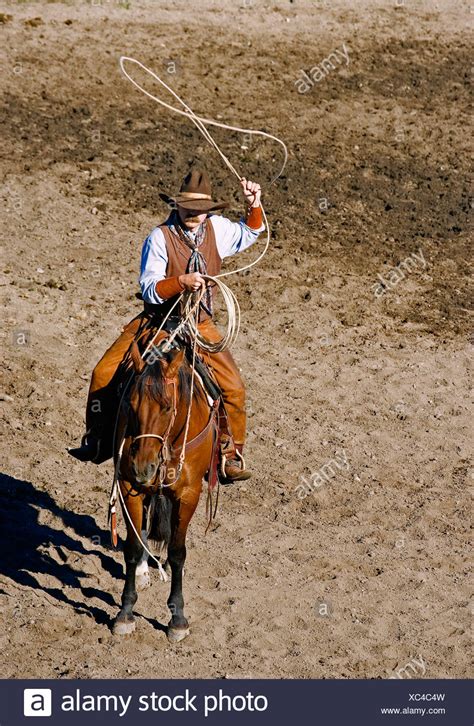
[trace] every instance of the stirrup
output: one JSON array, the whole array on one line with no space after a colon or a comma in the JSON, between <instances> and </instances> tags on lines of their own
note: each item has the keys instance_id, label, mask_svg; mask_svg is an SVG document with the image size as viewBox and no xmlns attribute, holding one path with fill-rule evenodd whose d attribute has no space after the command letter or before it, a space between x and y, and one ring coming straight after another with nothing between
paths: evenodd
<instances>
[{"instance_id":1,"label":"stirrup","mask_svg":"<svg viewBox=\"0 0 474 726\"><path fill-rule=\"evenodd\" d=\"M244 470L245 470L246 466L245 465L245 460L242 453L236 448L235 451L236 455L241 459L241 469Z\"/></svg>"},{"instance_id":2,"label":"stirrup","mask_svg":"<svg viewBox=\"0 0 474 726\"><path fill-rule=\"evenodd\" d=\"M224 479L228 479L225 471L225 466L227 462L227 456L224 454L222 454L221 457L220 473ZM241 462L241 466L240 467L242 471L245 470L245 460L242 454L236 448L235 451L236 457L240 458Z\"/></svg>"},{"instance_id":3,"label":"stirrup","mask_svg":"<svg viewBox=\"0 0 474 726\"><path fill-rule=\"evenodd\" d=\"M227 478L225 472L225 466L227 459L226 455L222 453L221 458L220 473L223 479L225 479Z\"/></svg>"}]
</instances>

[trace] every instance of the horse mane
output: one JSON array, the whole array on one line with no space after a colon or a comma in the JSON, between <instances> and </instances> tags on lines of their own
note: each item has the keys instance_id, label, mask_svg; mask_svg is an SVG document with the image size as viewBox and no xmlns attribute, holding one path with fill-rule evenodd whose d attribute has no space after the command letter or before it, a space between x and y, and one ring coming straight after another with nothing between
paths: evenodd
<instances>
[{"instance_id":1,"label":"horse mane","mask_svg":"<svg viewBox=\"0 0 474 726\"><path fill-rule=\"evenodd\" d=\"M152 363L145 366L142 372L138 375L136 384L140 395L150 397L155 401L162 406L167 406L172 403L169 387L164 383L165 373L162 364L162 359L169 364L173 359L176 354L172 351L166 352L162 352L161 357L157 359ZM191 368L185 356L183 362L179 369L178 375L179 387L179 398L185 405L189 405L191 394L191 381L192 373ZM195 395L202 395L202 390L200 386L196 386L196 379L195 377L194 391Z\"/></svg>"}]
</instances>

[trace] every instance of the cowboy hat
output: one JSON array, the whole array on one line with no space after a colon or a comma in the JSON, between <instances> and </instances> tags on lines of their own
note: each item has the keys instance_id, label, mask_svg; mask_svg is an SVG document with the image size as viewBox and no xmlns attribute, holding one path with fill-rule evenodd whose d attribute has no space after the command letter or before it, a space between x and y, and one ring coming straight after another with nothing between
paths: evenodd
<instances>
[{"instance_id":1,"label":"cowboy hat","mask_svg":"<svg viewBox=\"0 0 474 726\"><path fill-rule=\"evenodd\" d=\"M218 202L213 200L210 180L206 171L201 169L191 169L184 179L179 192L176 196L172 197L164 193L158 194L162 200L174 207L178 205L184 208L199 211L206 212L219 210L228 207L228 202Z\"/></svg>"}]
</instances>

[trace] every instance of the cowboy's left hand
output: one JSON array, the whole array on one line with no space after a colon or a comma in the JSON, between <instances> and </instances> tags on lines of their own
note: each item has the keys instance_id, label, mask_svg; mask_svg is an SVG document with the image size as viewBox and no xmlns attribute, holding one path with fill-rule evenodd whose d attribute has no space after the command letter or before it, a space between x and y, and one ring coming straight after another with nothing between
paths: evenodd
<instances>
[{"instance_id":1,"label":"cowboy's left hand","mask_svg":"<svg viewBox=\"0 0 474 726\"><path fill-rule=\"evenodd\" d=\"M244 195L245 195L247 202L251 207L256 207L260 206L261 192L261 188L259 184L243 178L240 181Z\"/></svg>"}]
</instances>

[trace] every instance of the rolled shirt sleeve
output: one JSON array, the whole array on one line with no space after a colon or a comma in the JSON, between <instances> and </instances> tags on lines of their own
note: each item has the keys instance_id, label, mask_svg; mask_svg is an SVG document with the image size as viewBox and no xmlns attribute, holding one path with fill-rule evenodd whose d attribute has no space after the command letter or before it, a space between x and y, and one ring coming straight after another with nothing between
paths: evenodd
<instances>
[{"instance_id":1,"label":"rolled shirt sleeve","mask_svg":"<svg viewBox=\"0 0 474 726\"><path fill-rule=\"evenodd\" d=\"M231 221L225 217L213 215L211 219L215 232L217 247L221 259L234 255L250 247L257 239L261 232L265 230L265 226L263 223L259 229L253 229L247 226L243 218L237 223Z\"/></svg>"},{"instance_id":2,"label":"rolled shirt sleeve","mask_svg":"<svg viewBox=\"0 0 474 726\"><path fill-rule=\"evenodd\" d=\"M160 304L165 301L156 293L156 283L166 278L166 272L168 261L165 238L161 230L157 226L148 236L145 240L142 248L140 274L139 282L143 299L149 303Z\"/></svg>"}]
</instances>

